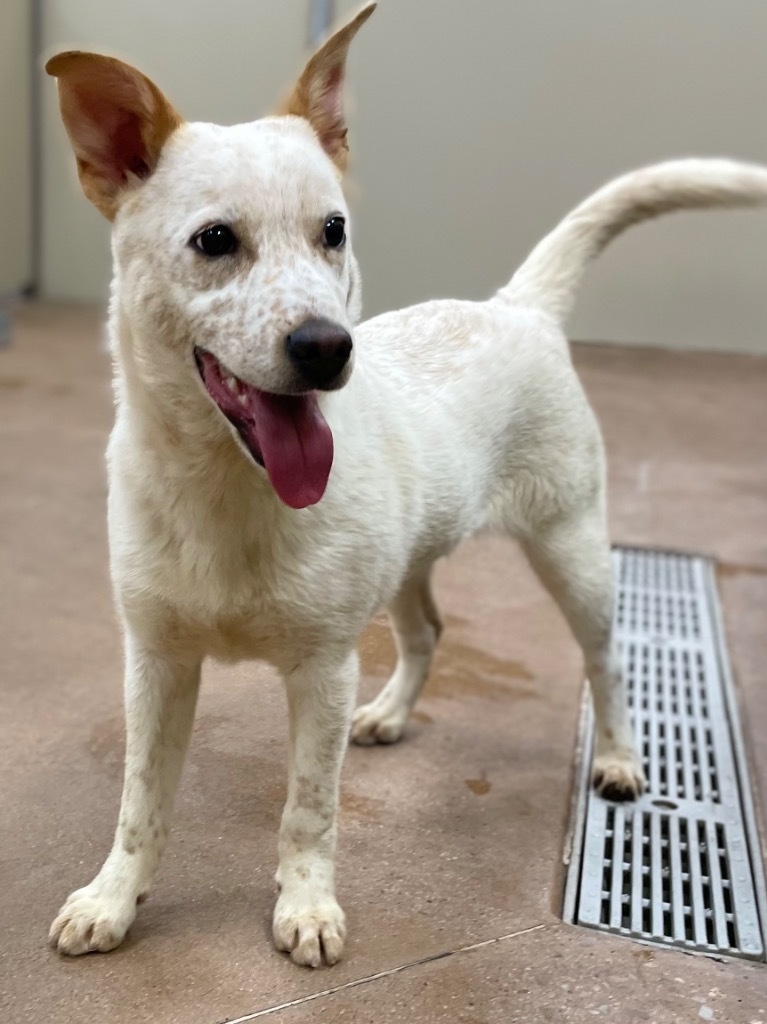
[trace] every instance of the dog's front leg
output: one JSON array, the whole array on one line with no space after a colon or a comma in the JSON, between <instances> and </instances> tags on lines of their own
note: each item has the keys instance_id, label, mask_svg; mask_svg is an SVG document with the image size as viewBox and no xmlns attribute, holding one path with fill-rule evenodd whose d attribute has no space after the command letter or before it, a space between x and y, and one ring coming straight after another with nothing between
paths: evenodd
<instances>
[{"instance_id":1,"label":"dog's front leg","mask_svg":"<svg viewBox=\"0 0 767 1024\"><path fill-rule=\"evenodd\" d=\"M277 880L281 890L274 913L273 934L277 949L289 951L295 963L316 967L324 960L331 965L341 957L346 931L344 914L336 901L334 889L334 863L340 771L347 743L358 675L358 661L356 652L342 654L325 652L306 660L285 676L290 720L290 757L288 795L280 830Z\"/></svg>"},{"instance_id":2,"label":"dog's front leg","mask_svg":"<svg viewBox=\"0 0 767 1024\"><path fill-rule=\"evenodd\" d=\"M135 917L137 901L147 893L166 842L172 806L193 722L200 677L199 658L180 659L147 650L128 632L126 639L125 705L126 717L126 760L121 809L112 849L96 878L87 886L72 893L50 928L50 941L60 952L72 955L112 949L121 943Z\"/></svg>"}]
</instances>

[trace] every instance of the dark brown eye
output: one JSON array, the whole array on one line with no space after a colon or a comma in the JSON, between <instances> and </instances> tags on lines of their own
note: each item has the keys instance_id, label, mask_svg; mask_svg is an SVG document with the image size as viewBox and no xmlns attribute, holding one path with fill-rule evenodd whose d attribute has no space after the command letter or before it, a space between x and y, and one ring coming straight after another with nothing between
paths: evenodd
<instances>
[{"instance_id":1,"label":"dark brown eye","mask_svg":"<svg viewBox=\"0 0 767 1024\"><path fill-rule=\"evenodd\" d=\"M224 224L217 224L203 230L193 237L192 241L196 247L207 256L215 258L230 254L236 251L238 242L234 232Z\"/></svg>"},{"instance_id":2,"label":"dark brown eye","mask_svg":"<svg viewBox=\"0 0 767 1024\"><path fill-rule=\"evenodd\" d=\"M341 216L333 216L326 221L323 231L323 242L328 248L337 249L342 247L346 241L345 228L345 219Z\"/></svg>"}]
</instances>

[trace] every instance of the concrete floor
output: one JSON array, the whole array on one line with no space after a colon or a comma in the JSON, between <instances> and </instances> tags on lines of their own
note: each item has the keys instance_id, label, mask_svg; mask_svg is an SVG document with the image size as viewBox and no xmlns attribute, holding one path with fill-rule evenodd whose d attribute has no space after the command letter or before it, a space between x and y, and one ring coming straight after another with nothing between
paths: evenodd
<instances>
[{"instance_id":1,"label":"concrete floor","mask_svg":"<svg viewBox=\"0 0 767 1024\"><path fill-rule=\"evenodd\" d=\"M165 866L124 947L110 954L68 960L51 953L45 940L48 924L69 890L90 880L109 846L118 807L122 750L120 646L111 608L104 523L104 445L112 414L100 316L90 311L29 309L18 314L15 345L0 352L0 730L0 878L0 1020L5 1024L27 1021L210 1024L247 1015L281 1022L536 1024L540 1022L767 1022L767 968L656 950L563 925L559 918L580 682L580 657L559 616L516 550L493 540L470 543L439 570L437 592L449 624L434 674L404 743L394 748L351 749L345 768L338 891L349 918L350 938L342 964L315 972L297 968L272 948L269 935L277 825L285 790L286 731L282 692L271 672L259 666L209 667ZM717 555L729 644L743 709L762 820L767 820L767 695L764 684L767 567L767 360L578 345L574 355L606 433L610 459L612 533L615 541L673 547ZM373 623L363 644L363 697L379 688L394 660L384 621Z\"/></svg>"}]
</instances>

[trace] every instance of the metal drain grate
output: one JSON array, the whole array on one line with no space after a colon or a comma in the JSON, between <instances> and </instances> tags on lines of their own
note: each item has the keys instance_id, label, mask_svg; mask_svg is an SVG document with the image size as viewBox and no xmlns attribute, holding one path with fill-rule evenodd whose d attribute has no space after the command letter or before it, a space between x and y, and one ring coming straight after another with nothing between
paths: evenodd
<instances>
[{"instance_id":1,"label":"metal drain grate","mask_svg":"<svg viewBox=\"0 0 767 1024\"><path fill-rule=\"evenodd\" d=\"M616 634L637 741L642 751L649 791L635 804L622 805L603 800L589 786L593 725L590 702L585 707L582 731L584 751L563 917L572 923L687 950L764 960L765 885L751 798L722 632L711 561L700 557L633 549L613 550L616 585Z\"/></svg>"}]
</instances>

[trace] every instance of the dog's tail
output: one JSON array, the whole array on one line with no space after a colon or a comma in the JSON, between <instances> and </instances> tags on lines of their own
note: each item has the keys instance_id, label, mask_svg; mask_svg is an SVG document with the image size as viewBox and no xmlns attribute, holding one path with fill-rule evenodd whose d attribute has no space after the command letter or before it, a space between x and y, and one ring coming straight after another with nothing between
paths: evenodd
<instances>
[{"instance_id":1,"label":"dog's tail","mask_svg":"<svg viewBox=\"0 0 767 1024\"><path fill-rule=\"evenodd\" d=\"M682 159L650 166L617 178L596 192L573 210L536 246L508 284L497 293L504 300L541 309L563 322L571 312L577 288L588 264L617 236L630 226L674 210L723 207L743 207L767 204L767 168L723 159Z\"/></svg>"}]
</instances>

